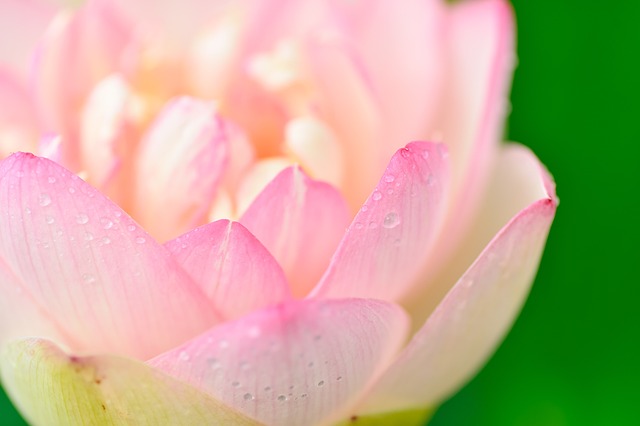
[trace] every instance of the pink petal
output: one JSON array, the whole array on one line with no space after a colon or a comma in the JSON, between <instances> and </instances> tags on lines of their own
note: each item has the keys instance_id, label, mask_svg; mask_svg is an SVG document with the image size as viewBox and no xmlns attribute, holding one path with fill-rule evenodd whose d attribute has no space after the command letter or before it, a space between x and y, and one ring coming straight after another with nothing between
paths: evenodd
<instances>
[{"instance_id":1,"label":"pink petal","mask_svg":"<svg viewBox=\"0 0 640 426\"><path fill-rule=\"evenodd\" d=\"M513 17L511 7L506 0L478 0L458 3L451 8L448 33L448 59L447 84L443 106L443 118L436 129L450 149L453 169L453 184L458 202L453 208L456 214L451 216L454 224L452 231L447 237L450 245L455 244L464 233L486 187L496 157L498 146L502 139L503 128L509 105L508 96L515 60Z\"/></svg>"},{"instance_id":2,"label":"pink petal","mask_svg":"<svg viewBox=\"0 0 640 426\"><path fill-rule=\"evenodd\" d=\"M0 43L0 65L9 67L15 74L25 77L28 63L38 40L42 35L48 24L57 10L51 2L44 0L0 0L0 27L3 33L3 39Z\"/></svg>"},{"instance_id":3,"label":"pink petal","mask_svg":"<svg viewBox=\"0 0 640 426\"><path fill-rule=\"evenodd\" d=\"M384 118L384 157L386 161L395 151L409 141L426 138L425 132L433 125L442 105L435 100L441 98L444 79L445 65L444 61L446 28L446 9L440 0L411 0L403 2L400 8L397 3L388 1L338 1L332 2L343 21L342 27L361 56L363 65L374 89Z\"/></svg>"},{"instance_id":4,"label":"pink petal","mask_svg":"<svg viewBox=\"0 0 640 426\"><path fill-rule=\"evenodd\" d=\"M358 208L374 184L382 169L385 160L381 161L381 145L379 135L381 131L382 116L378 106L378 99L374 97L373 92L353 52L347 50L341 40L321 40L308 45L309 52L308 57L320 98L318 107L321 117L336 134L343 149L346 165L343 181L343 191L352 208Z\"/></svg>"},{"instance_id":5,"label":"pink petal","mask_svg":"<svg viewBox=\"0 0 640 426\"><path fill-rule=\"evenodd\" d=\"M76 149L79 114L90 91L97 83L108 75L120 70L127 46L131 39L130 30L107 2L101 1L92 1L72 15L68 14L58 15L41 41L33 68L33 82L40 113L49 131L64 134L65 143L71 145L65 151L66 163L77 166Z\"/></svg>"},{"instance_id":6,"label":"pink petal","mask_svg":"<svg viewBox=\"0 0 640 426\"><path fill-rule=\"evenodd\" d=\"M510 148L508 156L511 161L511 182L502 183L502 189L509 188L513 190L503 192L503 196L512 195L520 204L526 197L537 196L530 204L518 213L499 232L444 298L397 360L376 385L359 412L366 413L391 411L428 406L436 406L476 373L488 359L509 329L524 302L536 272L557 204L551 179L528 151L521 148ZM497 203L492 210L501 208Z\"/></svg>"},{"instance_id":7,"label":"pink petal","mask_svg":"<svg viewBox=\"0 0 640 426\"><path fill-rule=\"evenodd\" d=\"M3 219L0 223L0 259L17 279L12 285L21 287L62 326L73 341L72 348L82 351L109 352L145 358L172 347L216 323L215 315L205 297L184 271L174 262L168 251L159 245L116 205L80 179L55 163L29 154L18 153L0 162L0 203Z\"/></svg>"},{"instance_id":8,"label":"pink petal","mask_svg":"<svg viewBox=\"0 0 640 426\"><path fill-rule=\"evenodd\" d=\"M0 350L10 341L26 336L40 336L61 342L67 345L71 343L64 333L63 328L50 317L45 309L38 305L30 293L25 291L23 286L4 261L0 259L0 296Z\"/></svg>"},{"instance_id":9,"label":"pink petal","mask_svg":"<svg viewBox=\"0 0 640 426\"><path fill-rule=\"evenodd\" d=\"M337 190L326 183L312 180L296 166L284 170L266 187L249 207L240 220L265 246L284 269L295 296L305 296L321 277L348 224L349 216L347 205Z\"/></svg>"},{"instance_id":10,"label":"pink petal","mask_svg":"<svg viewBox=\"0 0 640 426\"><path fill-rule=\"evenodd\" d=\"M28 92L19 80L8 72L0 69L0 159L9 155L10 153L18 151L25 151L36 152L39 135L38 124L35 109L33 105Z\"/></svg>"},{"instance_id":11,"label":"pink petal","mask_svg":"<svg viewBox=\"0 0 640 426\"><path fill-rule=\"evenodd\" d=\"M136 195L134 199L134 213L149 232L161 241L165 241L189 230L202 223L216 192L217 186L224 173L228 154L228 146L225 124L215 112L215 108L212 104L189 98L179 98L166 106L149 131L143 141L137 156L136 184Z\"/></svg>"},{"instance_id":12,"label":"pink petal","mask_svg":"<svg viewBox=\"0 0 640 426\"><path fill-rule=\"evenodd\" d=\"M443 146L429 143L414 142L399 150L392 158L380 182L354 219L336 252L328 269L311 296L320 298L337 297L365 297L395 300L408 290L424 265L432 243L441 222L446 203L444 198L448 188L448 166Z\"/></svg>"},{"instance_id":13,"label":"pink petal","mask_svg":"<svg viewBox=\"0 0 640 426\"><path fill-rule=\"evenodd\" d=\"M257 312L234 322L226 323L180 347L149 361L151 365L212 395L232 407L266 424L275 425L312 425L329 418L335 420L355 401L366 386L389 361L403 343L408 324L402 310L395 305L375 300L350 299L346 300L314 301L309 300L294 302Z\"/></svg>"},{"instance_id":14,"label":"pink petal","mask_svg":"<svg viewBox=\"0 0 640 426\"><path fill-rule=\"evenodd\" d=\"M233 319L258 309L284 301L290 297L290 290L282 269L260 242L240 223L221 220L198 228L165 244L175 259L189 274L211 301L213 305L224 318Z\"/></svg>"}]
</instances>

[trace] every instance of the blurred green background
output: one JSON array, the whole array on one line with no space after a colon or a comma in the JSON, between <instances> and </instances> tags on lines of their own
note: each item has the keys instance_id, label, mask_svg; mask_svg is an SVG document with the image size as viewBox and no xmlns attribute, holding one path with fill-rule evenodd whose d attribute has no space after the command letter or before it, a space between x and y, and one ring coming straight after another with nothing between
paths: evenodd
<instances>
[{"instance_id":1,"label":"blurred green background","mask_svg":"<svg viewBox=\"0 0 640 426\"><path fill-rule=\"evenodd\" d=\"M640 367L638 305L640 301L639 257L640 251L640 130L640 1L590 2L574 0L512 0L517 15L519 61L512 92L513 111L509 121L509 139L523 142L534 150L555 176L561 202L537 279L528 302L509 336L482 372L457 395L443 405L433 418L431 426L460 425L520 426L603 425L640 425ZM4 396L0 394L0 426L24 424Z\"/></svg>"}]
</instances>

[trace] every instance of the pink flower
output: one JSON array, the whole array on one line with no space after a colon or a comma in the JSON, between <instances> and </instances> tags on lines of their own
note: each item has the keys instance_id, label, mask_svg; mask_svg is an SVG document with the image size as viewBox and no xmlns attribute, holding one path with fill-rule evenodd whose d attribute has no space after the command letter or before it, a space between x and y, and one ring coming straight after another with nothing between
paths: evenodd
<instances>
[{"instance_id":1,"label":"pink flower","mask_svg":"<svg viewBox=\"0 0 640 426\"><path fill-rule=\"evenodd\" d=\"M529 149L500 142L514 57L512 12L505 0L468 0L452 5L441 0L377 1L91 1L77 9L57 10L48 2L2 0L0 26L12 41L0 45L0 330L0 372L3 385L26 419L35 424L236 424L307 425L372 420L419 423L481 367L508 330L532 282L557 205L552 179Z\"/></svg>"}]
</instances>

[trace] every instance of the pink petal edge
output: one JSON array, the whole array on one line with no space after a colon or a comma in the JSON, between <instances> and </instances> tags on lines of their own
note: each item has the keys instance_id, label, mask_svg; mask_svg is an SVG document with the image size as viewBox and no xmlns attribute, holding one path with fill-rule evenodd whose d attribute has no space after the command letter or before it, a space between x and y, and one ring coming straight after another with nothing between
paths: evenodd
<instances>
[{"instance_id":1,"label":"pink petal edge","mask_svg":"<svg viewBox=\"0 0 640 426\"><path fill-rule=\"evenodd\" d=\"M173 260L168 251L158 244L115 204L79 178L54 162L28 154L18 153L0 162L0 203L3 219L0 223L0 258L14 280L11 285L21 288L61 326L69 337L71 350L83 352L109 352L145 359L171 347L205 330L217 322L216 315L205 297L182 269Z\"/></svg>"},{"instance_id":2,"label":"pink petal edge","mask_svg":"<svg viewBox=\"0 0 640 426\"><path fill-rule=\"evenodd\" d=\"M273 255L283 268L292 287L293 294L298 297L303 297L315 286L325 270L349 222L349 213L347 205L338 190L326 183L312 180L297 165L286 169L276 176L253 202L239 221L258 238Z\"/></svg>"},{"instance_id":3,"label":"pink petal edge","mask_svg":"<svg viewBox=\"0 0 640 426\"><path fill-rule=\"evenodd\" d=\"M396 305L381 301L358 299L295 301L253 313L236 321L224 323L199 337L150 361L150 365L206 392L237 410L266 424L277 425L307 425L340 420L373 378L385 367L404 342L408 323L403 310Z\"/></svg>"},{"instance_id":4,"label":"pink petal edge","mask_svg":"<svg viewBox=\"0 0 640 426\"><path fill-rule=\"evenodd\" d=\"M449 181L446 148L442 145L423 142L414 142L399 150L392 158L378 185L362 207L349 227L321 281L309 297L319 298L340 297L360 297L396 300L410 289L428 257L431 246L442 221Z\"/></svg>"},{"instance_id":5,"label":"pink petal edge","mask_svg":"<svg viewBox=\"0 0 640 426\"><path fill-rule=\"evenodd\" d=\"M528 150L515 146L509 154L518 156L527 155L536 162L539 183L547 193L515 215L493 239L445 297L394 363L376 384L358 411L363 414L406 409L437 405L477 372L490 356L509 329L525 300L535 275L558 203L552 179L544 168Z\"/></svg>"},{"instance_id":6,"label":"pink petal edge","mask_svg":"<svg viewBox=\"0 0 640 426\"><path fill-rule=\"evenodd\" d=\"M220 220L195 229L164 244L175 259L200 287L223 318L234 319L264 307L288 300L291 296L289 286L281 267L262 244L240 223L227 220Z\"/></svg>"}]
</instances>

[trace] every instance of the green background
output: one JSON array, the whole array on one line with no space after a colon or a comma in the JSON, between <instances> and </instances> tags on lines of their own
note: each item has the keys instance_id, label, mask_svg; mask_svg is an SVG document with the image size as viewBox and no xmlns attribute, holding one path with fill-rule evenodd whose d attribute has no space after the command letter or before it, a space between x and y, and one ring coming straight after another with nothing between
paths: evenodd
<instances>
[{"instance_id":1,"label":"green background","mask_svg":"<svg viewBox=\"0 0 640 426\"><path fill-rule=\"evenodd\" d=\"M458 425L522 426L531 425L640 425L640 368L638 306L640 302L639 256L640 238L640 165L640 106L640 1L605 2L566 0L512 0L517 15L519 61L512 93L513 110L509 122L509 139L523 142L535 151L555 176L561 202L537 279L528 302L509 336L483 371L457 395L441 407L432 420L431 426ZM5 397L0 395L0 425L23 424Z\"/></svg>"}]
</instances>

